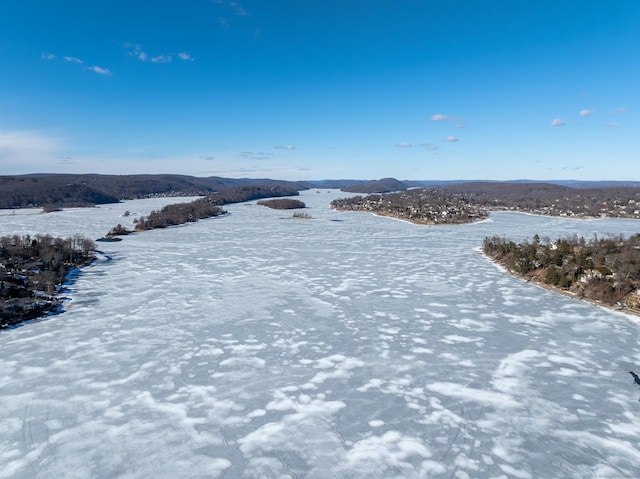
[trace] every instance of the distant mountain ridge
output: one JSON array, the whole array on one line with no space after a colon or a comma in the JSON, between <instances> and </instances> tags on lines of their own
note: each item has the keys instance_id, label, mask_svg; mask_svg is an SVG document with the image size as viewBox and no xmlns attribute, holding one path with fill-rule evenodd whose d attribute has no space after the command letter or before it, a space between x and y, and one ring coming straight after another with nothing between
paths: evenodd
<instances>
[{"instance_id":1,"label":"distant mountain ridge","mask_svg":"<svg viewBox=\"0 0 640 479\"><path fill-rule=\"evenodd\" d=\"M333 180L287 181L266 178L262 179L211 177L199 177L169 174L113 175L85 174L47 174L11 175L0 176L0 208L57 206L61 207L88 206L156 196L193 196L204 195L239 186L286 186L300 191L311 188L323 188L340 189L346 192L369 194L402 191L412 188L437 187L490 192L495 189L519 191L551 187L542 185L555 185L560 188L593 188L640 187L640 181L596 181L562 180L537 181L529 180L498 181L482 180L398 180L394 178L384 178L376 180L341 179Z\"/></svg>"},{"instance_id":2,"label":"distant mountain ridge","mask_svg":"<svg viewBox=\"0 0 640 479\"><path fill-rule=\"evenodd\" d=\"M226 189L241 186L287 186L299 191L310 187L309 183L267 179L235 179L216 177L197 177L165 174L157 175L109 175L87 174L33 174L14 176L0 176L0 208L39 207L48 205L61 207L90 206L101 204L114 203L119 201L157 196L192 196L205 195Z\"/></svg>"},{"instance_id":3,"label":"distant mountain ridge","mask_svg":"<svg viewBox=\"0 0 640 479\"><path fill-rule=\"evenodd\" d=\"M407 182L400 181L394 178L382 178L384 179L370 181L363 183L356 184L343 188L341 191L359 193L383 193L406 190L408 187Z\"/></svg>"},{"instance_id":4,"label":"distant mountain ridge","mask_svg":"<svg viewBox=\"0 0 640 479\"><path fill-rule=\"evenodd\" d=\"M346 192L365 193L369 194L376 193L382 193L405 190L411 188L438 187L448 188L454 185L471 185L475 188L479 188L481 184L501 185L556 185L575 189L614 188L625 187L640 188L640 181L621 180L617 181L552 180L528 180L524 179L508 180L398 180L394 178L384 178L379 180L354 180L350 179L336 180L308 181L315 187L322 188L338 188Z\"/></svg>"}]
</instances>

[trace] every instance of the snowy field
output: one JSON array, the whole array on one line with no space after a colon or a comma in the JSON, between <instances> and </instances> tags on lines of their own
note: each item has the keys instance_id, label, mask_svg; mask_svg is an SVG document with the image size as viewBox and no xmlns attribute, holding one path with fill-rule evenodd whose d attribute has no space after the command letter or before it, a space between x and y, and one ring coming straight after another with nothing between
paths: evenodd
<instances>
[{"instance_id":1,"label":"snowy field","mask_svg":"<svg viewBox=\"0 0 640 479\"><path fill-rule=\"evenodd\" d=\"M119 243L98 243L112 259L87 268L72 287L66 313L0 333L0 478L169 478L376 478L627 479L640 477L640 391L628 371L640 369L640 326L635 318L558 295L506 275L476 251L485 236L497 234L519 241L534 236L630 234L640 232L639 222L619 220L574 220L502 213L481 224L427 227L366 214L331 211L329 201L342 194L310 191L301 194L315 220L290 220L291 214L250 204L228 205L229 215L179 227L129 236ZM131 223L120 215L128 209L137 217L176 199L155 199L47 214L0 212L0 234L43 233L100 237L118 223Z\"/></svg>"}]
</instances>

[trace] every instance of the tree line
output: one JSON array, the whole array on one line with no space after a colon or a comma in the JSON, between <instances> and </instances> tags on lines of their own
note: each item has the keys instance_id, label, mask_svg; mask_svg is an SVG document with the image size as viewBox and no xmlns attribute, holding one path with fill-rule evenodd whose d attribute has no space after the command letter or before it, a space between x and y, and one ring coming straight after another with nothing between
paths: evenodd
<instances>
[{"instance_id":1,"label":"tree line","mask_svg":"<svg viewBox=\"0 0 640 479\"><path fill-rule=\"evenodd\" d=\"M0 208L39 207L51 212L61 207L91 206L128 200L155 197L180 196L202 196L240 186L281 186L301 190L312 186L306 183L264 179L235 179L215 177L196 177L180 175L108 175L86 174L77 175L71 174L36 174L32 175L0 176Z\"/></svg>"},{"instance_id":2,"label":"tree line","mask_svg":"<svg viewBox=\"0 0 640 479\"><path fill-rule=\"evenodd\" d=\"M488 216L487 210L470 203L462 196L449 193L443 190L430 188L424 188L392 193L336 199L330 204L333 208L341 210L364 211L396 217L417 223L430 224L450 224L467 223L479 220Z\"/></svg>"},{"instance_id":3,"label":"tree line","mask_svg":"<svg viewBox=\"0 0 640 479\"><path fill-rule=\"evenodd\" d=\"M504 210L525 212L551 216L584 217L595 217L602 216L640 219L640 188L630 187L588 188L574 188L555 184L533 183L475 182L438 187L419 188L398 192L346 198L336 200L331 204L334 208L387 214L417 222L434 223L451 223L472 221L487 216L490 211Z\"/></svg>"},{"instance_id":4,"label":"tree line","mask_svg":"<svg viewBox=\"0 0 640 479\"><path fill-rule=\"evenodd\" d=\"M576 235L551 242L548 238L541 239L536 234L531 242L516 243L496 236L484 238L483 249L485 254L512 272L526 278L574 293L580 297L599 301L608 305L616 305L637 308L640 297L637 292L640 287L640 233L626 239L621 236L612 236L587 240Z\"/></svg>"},{"instance_id":5,"label":"tree line","mask_svg":"<svg viewBox=\"0 0 640 479\"><path fill-rule=\"evenodd\" d=\"M0 327L6 327L27 319L33 318L54 310L60 307L60 301L55 298L55 294L60 288L71 269L90 264L95 258L95 242L80 235L64 238L47 235L13 235L0 237Z\"/></svg>"},{"instance_id":6,"label":"tree line","mask_svg":"<svg viewBox=\"0 0 640 479\"><path fill-rule=\"evenodd\" d=\"M292 209L301 209L306 207L305 203L301 201L296 199L284 198L278 198L280 199L262 200L258 201L257 204L263 206L273 209L283 210Z\"/></svg>"},{"instance_id":7,"label":"tree line","mask_svg":"<svg viewBox=\"0 0 640 479\"><path fill-rule=\"evenodd\" d=\"M188 203L172 204L164 207L158 211L154 210L147 215L134 220L136 231L141 231L178 225L224 214L227 212L220 206L227 204L249 201L262 198L299 195L298 190L292 187L275 185L269 186L257 185L255 186L242 186L230 188L211 194ZM119 234L127 234L126 231Z\"/></svg>"}]
</instances>

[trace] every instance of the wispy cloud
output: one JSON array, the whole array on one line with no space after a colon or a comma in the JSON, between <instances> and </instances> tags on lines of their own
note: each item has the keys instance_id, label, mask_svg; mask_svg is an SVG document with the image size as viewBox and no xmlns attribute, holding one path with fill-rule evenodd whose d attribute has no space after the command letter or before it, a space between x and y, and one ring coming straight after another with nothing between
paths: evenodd
<instances>
[{"instance_id":1,"label":"wispy cloud","mask_svg":"<svg viewBox=\"0 0 640 479\"><path fill-rule=\"evenodd\" d=\"M226 0L211 0L216 4L223 5L231 9L232 9L233 13L238 16L242 16L247 15L246 11L237 1L233 0L228 1Z\"/></svg>"},{"instance_id":2,"label":"wispy cloud","mask_svg":"<svg viewBox=\"0 0 640 479\"><path fill-rule=\"evenodd\" d=\"M75 63L79 64L83 64L83 61L80 59L76 57L70 56L64 56L63 58L65 62Z\"/></svg>"},{"instance_id":3,"label":"wispy cloud","mask_svg":"<svg viewBox=\"0 0 640 479\"><path fill-rule=\"evenodd\" d=\"M179 60L193 62L194 58L187 52L171 53L163 53L155 55L151 55L144 50L140 44L124 42L123 45L127 52L127 55L131 56L142 62L161 63L170 63L177 57Z\"/></svg>"},{"instance_id":4,"label":"wispy cloud","mask_svg":"<svg viewBox=\"0 0 640 479\"><path fill-rule=\"evenodd\" d=\"M621 107L612 111L611 114L612 115L616 116L624 113L629 110L625 107Z\"/></svg>"},{"instance_id":5,"label":"wispy cloud","mask_svg":"<svg viewBox=\"0 0 640 479\"><path fill-rule=\"evenodd\" d=\"M124 43L123 45L127 50L127 54L136 58L141 61L147 61L148 57L147 53L143 51L140 44Z\"/></svg>"},{"instance_id":6,"label":"wispy cloud","mask_svg":"<svg viewBox=\"0 0 640 479\"><path fill-rule=\"evenodd\" d=\"M463 119L462 118L455 116L443 114L434 114L429 118L433 121L460 121Z\"/></svg>"},{"instance_id":7,"label":"wispy cloud","mask_svg":"<svg viewBox=\"0 0 640 479\"><path fill-rule=\"evenodd\" d=\"M92 65L94 66L88 66L83 69L94 72L103 75L110 76L113 74L109 69L98 66ZM77 57L73 56L62 56L62 60L67 63L72 63L80 65L85 65L85 61ZM54 54L50 53L42 53L40 58L50 61L55 59L58 57Z\"/></svg>"},{"instance_id":8,"label":"wispy cloud","mask_svg":"<svg viewBox=\"0 0 640 479\"><path fill-rule=\"evenodd\" d=\"M403 148L409 148L413 146L411 143L405 142L401 142L395 145L398 147Z\"/></svg>"},{"instance_id":9,"label":"wispy cloud","mask_svg":"<svg viewBox=\"0 0 640 479\"><path fill-rule=\"evenodd\" d=\"M589 116L591 116L594 112L594 110L584 109L579 112L579 115L584 117Z\"/></svg>"},{"instance_id":10,"label":"wispy cloud","mask_svg":"<svg viewBox=\"0 0 640 479\"><path fill-rule=\"evenodd\" d=\"M621 125L617 122L610 122L605 124L607 125L605 126L612 127L618 127Z\"/></svg>"},{"instance_id":11,"label":"wispy cloud","mask_svg":"<svg viewBox=\"0 0 640 479\"><path fill-rule=\"evenodd\" d=\"M162 54L155 56L151 57L151 62L156 63L168 63L172 62L173 58L172 55L166 55Z\"/></svg>"},{"instance_id":12,"label":"wispy cloud","mask_svg":"<svg viewBox=\"0 0 640 479\"><path fill-rule=\"evenodd\" d=\"M566 123L561 119L557 118L557 119L552 120L550 124L553 127L558 127L565 126Z\"/></svg>"},{"instance_id":13,"label":"wispy cloud","mask_svg":"<svg viewBox=\"0 0 640 479\"><path fill-rule=\"evenodd\" d=\"M33 131L4 131L0 130L0 163L2 163L4 172L8 174L16 174L36 171L39 169L43 171L51 167L50 162L63 147L59 140L41 132Z\"/></svg>"},{"instance_id":14,"label":"wispy cloud","mask_svg":"<svg viewBox=\"0 0 640 479\"><path fill-rule=\"evenodd\" d=\"M450 135L445 138L445 140L448 142L458 142L459 140L456 136Z\"/></svg>"},{"instance_id":15,"label":"wispy cloud","mask_svg":"<svg viewBox=\"0 0 640 479\"><path fill-rule=\"evenodd\" d=\"M276 149L291 150L297 149L296 148L296 147L291 145L288 145L284 146L277 146L273 147Z\"/></svg>"},{"instance_id":16,"label":"wispy cloud","mask_svg":"<svg viewBox=\"0 0 640 479\"><path fill-rule=\"evenodd\" d=\"M247 14L246 10L235 1L230 1L229 4L230 7L233 8L235 15L242 16L246 15Z\"/></svg>"},{"instance_id":17,"label":"wispy cloud","mask_svg":"<svg viewBox=\"0 0 640 479\"><path fill-rule=\"evenodd\" d=\"M244 151L237 154L237 156L243 158L243 159L260 160L270 159L275 153L269 152L264 152L260 151L256 152L250 151ZM282 147L282 149L291 149L293 148Z\"/></svg>"},{"instance_id":18,"label":"wispy cloud","mask_svg":"<svg viewBox=\"0 0 640 479\"><path fill-rule=\"evenodd\" d=\"M207 161L211 161L215 160L215 157L210 155L204 156L206 155L199 155L198 158Z\"/></svg>"},{"instance_id":19,"label":"wispy cloud","mask_svg":"<svg viewBox=\"0 0 640 479\"><path fill-rule=\"evenodd\" d=\"M112 72L108 69L97 66L90 66L85 69L92 71L101 75L110 76L112 76Z\"/></svg>"},{"instance_id":20,"label":"wispy cloud","mask_svg":"<svg viewBox=\"0 0 640 479\"><path fill-rule=\"evenodd\" d=\"M433 151L438 150L438 147L430 143L423 143L418 146L422 147L426 147L428 150Z\"/></svg>"}]
</instances>

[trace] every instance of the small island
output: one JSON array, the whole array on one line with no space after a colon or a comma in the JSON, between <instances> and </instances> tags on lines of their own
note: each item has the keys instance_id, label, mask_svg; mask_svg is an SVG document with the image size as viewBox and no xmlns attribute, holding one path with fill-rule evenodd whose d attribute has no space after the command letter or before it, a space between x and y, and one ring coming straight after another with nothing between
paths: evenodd
<instances>
[{"instance_id":1,"label":"small island","mask_svg":"<svg viewBox=\"0 0 640 479\"><path fill-rule=\"evenodd\" d=\"M485 238L482 249L483 253L512 274L550 289L601 305L640 315L640 233L626 239L621 236L614 236L603 238L594 237L590 240L575 236L554 241L535 235L531 242L516 243L499 237Z\"/></svg>"},{"instance_id":2,"label":"small island","mask_svg":"<svg viewBox=\"0 0 640 479\"><path fill-rule=\"evenodd\" d=\"M426 188L400 192L383 194L375 194L364 197L356 196L349 198L336 199L330 204L334 209L345 211L362 211L405 220L415 223L429 225L469 223L487 218L489 214L487 209L469 202L463 197L447 193L442 190Z\"/></svg>"},{"instance_id":3,"label":"small island","mask_svg":"<svg viewBox=\"0 0 640 479\"><path fill-rule=\"evenodd\" d=\"M262 200L258 201L257 204L263 206L273 209L283 210L294 209L302 209L306 207L305 203L301 201L296 199L284 198L278 198L280 199Z\"/></svg>"},{"instance_id":4,"label":"small island","mask_svg":"<svg viewBox=\"0 0 640 479\"><path fill-rule=\"evenodd\" d=\"M221 206L225 204L238 203L263 198L300 195L296 189L285 186L271 186L258 185L254 186L243 186L230 188L203 197L187 203L168 204L158 211L154 210L147 215L133 220L135 226L134 231L138 232L183 224L228 214ZM133 232L119 224L110 230L101 240L110 241L119 240L118 236L125 236ZM297 201L295 200L283 199L282 201Z\"/></svg>"}]
</instances>

